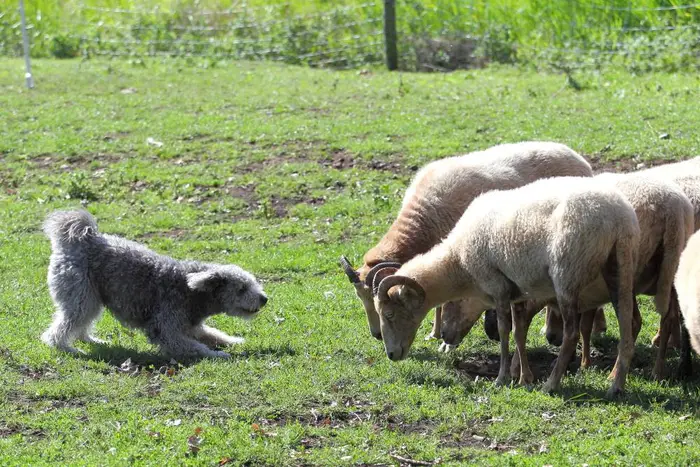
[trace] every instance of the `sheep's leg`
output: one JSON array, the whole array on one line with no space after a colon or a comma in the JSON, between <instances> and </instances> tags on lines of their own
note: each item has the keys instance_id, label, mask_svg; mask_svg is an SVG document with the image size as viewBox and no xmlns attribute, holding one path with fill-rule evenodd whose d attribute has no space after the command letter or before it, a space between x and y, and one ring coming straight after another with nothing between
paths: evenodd
<instances>
[{"instance_id":1,"label":"sheep's leg","mask_svg":"<svg viewBox=\"0 0 700 467\"><path fill-rule=\"evenodd\" d=\"M435 316L432 329L430 335L426 336L425 340L437 339L441 339L441 327L442 317L441 319L442 311L442 305L435 307Z\"/></svg>"},{"instance_id":2,"label":"sheep's leg","mask_svg":"<svg viewBox=\"0 0 700 467\"><path fill-rule=\"evenodd\" d=\"M590 342L596 316L596 310L588 310L580 314L580 327L582 343L581 368L588 368L591 363L591 357Z\"/></svg>"},{"instance_id":3,"label":"sheep's leg","mask_svg":"<svg viewBox=\"0 0 700 467\"><path fill-rule=\"evenodd\" d=\"M669 307L674 309L676 316L678 316L678 323L680 334L680 355L679 366L677 372L677 378L683 380L689 378L692 374L692 357L690 339L688 331L684 323L683 317L679 310L679 306L677 294L675 288L673 290Z\"/></svg>"},{"instance_id":4,"label":"sheep's leg","mask_svg":"<svg viewBox=\"0 0 700 467\"><path fill-rule=\"evenodd\" d=\"M525 325L525 336L529 332L529 328L535 315L536 315L542 310L542 303L530 301L525 302L525 309L524 313L525 319L524 323ZM517 346L511 361L510 372L512 378L520 377L521 373L519 350L518 352Z\"/></svg>"},{"instance_id":5,"label":"sheep's leg","mask_svg":"<svg viewBox=\"0 0 700 467\"><path fill-rule=\"evenodd\" d=\"M665 359L670 337L674 326L678 327L677 320L678 311L676 307L671 305L672 286L661 290L657 290L655 297L655 306L657 311L661 316L660 324L657 343L658 343L658 349L653 372L653 375L656 380L660 380L664 378Z\"/></svg>"},{"instance_id":6,"label":"sheep's leg","mask_svg":"<svg viewBox=\"0 0 700 467\"><path fill-rule=\"evenodd\" d=\"M520 360L520 374L519 385L525 385L532 384L534 378L531 370L529 366L526 350L526 339L529 326L527 314L523 303L518 303L511 306L512 312L513 330L517 348L517 354Z\"/></svg>"},{"instance_id":7,"label":"sheep's leg","mask_svg":"<svg viewBox=\"0 0 700 467\"><path fill-rule=\"evenodd\" d=\"M575 352L579 337L578 298L570 299L559 298L559 308L563 322L564 333L563 340L557 360L554 368L543 388L545 392L552 392L559 389L561 380Z\"/></svg>"},{"instance_id":8,"label":"sheep's leg","mask_svg":"<svg viewBox=\"0 0 700 467\"><path fill-rule=\"evenodd\" d=\"M499 386L505 385L508 381L509 357L509 343L510 331L512 326L511 319L511 313L510 304L501 304L497 309L498 328L500 341L500 364L499 373L495 384Z\"/></svg>"},{"instance_id":9,"label":"sheep's leg","mask_svg":"<svg viewBox=\"0 0 700 467\"><path fill-rule=\"evenodd\" d=\"M642 326L641 314L639 308L636 298L632 300L633 307L632 326L633 337L635 343ZM620 318L618 311L618 301L616 291L613 295L611 291L611 305L612 303L618 322ZM617 378L618 370L618 360L616 359L614 366L609 375L607 380L614 380Z\"/></svg>"},{"instance_id":10,"label":"sheep's leg","mask_svg":"<svg viewBox=\"0 0 700 467\"><path fill-rule=\"evenodd\" d=\"M595 318L593 324L592 333L596 335L603 334L607 331L607 325L604 310L602 307L598 307L595 312Z\"/></svg>"},{"instance_id":11,"label":"sheep's leg","mask_svg":"<svg viewBox=\"0 0 700 467\"><path fill-rule=\"evenodd\" d=\"M608 264L609 269L603 276L618 318L620 337L616 362L611 376L615 379L607 394L610 399L623 392L627 375L631 366L631 362L634 354L635 336L635 321L638 309L635 313L636 299L634 292L634 266L636 259L636 245L619 242L616 246L615 260L612 264Z\"/></svg>"}]
</instances>

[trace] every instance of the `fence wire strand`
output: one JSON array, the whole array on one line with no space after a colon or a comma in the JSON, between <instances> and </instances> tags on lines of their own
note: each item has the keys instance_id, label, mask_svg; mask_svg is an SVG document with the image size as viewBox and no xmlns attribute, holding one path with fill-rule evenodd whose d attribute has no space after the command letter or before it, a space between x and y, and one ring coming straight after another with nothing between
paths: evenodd
<instances>
[{"instance_id":1,"label":"fence wire strand","mask_svg":"<svg viewBox=\"0 0 700 467\"><path fill-rule=\"evenodd\" d=\"M535 9L533 3L525 2L514 16L509 2L482 0L434 0L430 2L401 2L397 10L400 60L404 69L445 70L482 66L490 62L523 62L538 65L560 60L581 67L592 60L599 64L602 56L634 68L644 60L656 60L665 53L665 63L700 69L700 3L641 5L639 0L606 4L601 0L557 0ZM218 9L164 7L105 8L84 0L59 18L27 17L35 49L56 57L197 57L215 59L247 59L280 61L318 66L356 67L384 62L382 0L336 5L330 3L315 12L299 0L252 6L243 1L232 2L230 8ZM18 20L14 10L0 11L0 55L19 54L17 45L3 39L14 34ZM53 25L50 33L44 25ZM523 24L533 24L524 30Z\"/></svg>"}]
</instances>

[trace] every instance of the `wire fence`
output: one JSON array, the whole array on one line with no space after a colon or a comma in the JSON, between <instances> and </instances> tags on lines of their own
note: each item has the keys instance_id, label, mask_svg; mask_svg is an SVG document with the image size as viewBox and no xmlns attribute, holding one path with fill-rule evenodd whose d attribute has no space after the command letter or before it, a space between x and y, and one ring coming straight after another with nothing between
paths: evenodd
<instances>
[{"instance_id":1,"label":"wire fence","mask_svg":"<svg viewBox=\"0 0 700 467\"><path fill-rule=\"evenodd\" d=\"M156 0L123 4L144 6L110 8L97 0L57 2L27 0L27 18L33 57L80 58L88 59L99 56L144 60L162 57L207 60L268 60L322 67L352 68L382 63L385 59L384 7L394 1L347 0L342 4L293 0L266 5L237 2L226 8L205 8L198 2L160 3ZM477 67L496 62L569 69L617 64L637 72L660 70L700 70L700 4L687 0L398 0L396 4L399 67L410 70L435 71ZM0 55L21 55L22 49L18 12L13 0L0 5Z\"/></svg>"}]
</instances>

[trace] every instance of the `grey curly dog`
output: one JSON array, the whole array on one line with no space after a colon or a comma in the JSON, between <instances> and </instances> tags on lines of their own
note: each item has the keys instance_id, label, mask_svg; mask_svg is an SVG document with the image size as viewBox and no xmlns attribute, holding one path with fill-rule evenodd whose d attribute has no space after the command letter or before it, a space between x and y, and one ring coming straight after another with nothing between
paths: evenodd
<instances>
[{"instance_id":1,"label":"grey curly dog","mask_svg":"<svg viewBox=\"0 0 700 467\"><path fill-rule=\"evenodd\" d=\"M224 265L177 260L158 254L139 244L116 236L99 233L94 217L85 210L57 211L49 215L44 225L44 231L51 241L52 251L48 273L48 285L56 310L51 326L42 336L42 340L49 345L68 352L79 352L72 345L76 339L94 343L103 343L92 335L92 327L101 314L103 307L107 307L123 325L143 330L150 341L158 346L163 354L173 358L229 357L228 353L210 348L244 342L242 338L232 337L203 323L209 317L220 313L247 318L254 316L267 302L267 296L253 275L234 265Z\"/></svg>"}]
</instances>

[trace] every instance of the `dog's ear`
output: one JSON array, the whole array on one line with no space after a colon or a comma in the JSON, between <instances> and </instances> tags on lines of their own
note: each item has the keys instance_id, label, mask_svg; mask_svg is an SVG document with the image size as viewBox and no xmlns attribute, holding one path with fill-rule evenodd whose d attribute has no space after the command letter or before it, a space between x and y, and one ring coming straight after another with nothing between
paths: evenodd
<instances>
[{"instance_id":1,"label":"dog's ear","mask_svg":"<svg viewBox=\"0 0 700 467\"><path fill-rule=\"evenodd\" d=\"M218 271L212 270L207 270L199 272L187 274L187 283L189 288L194 291L206 292L210 292L223 283L225 279Z\"/></svg>"}]
</instances>

